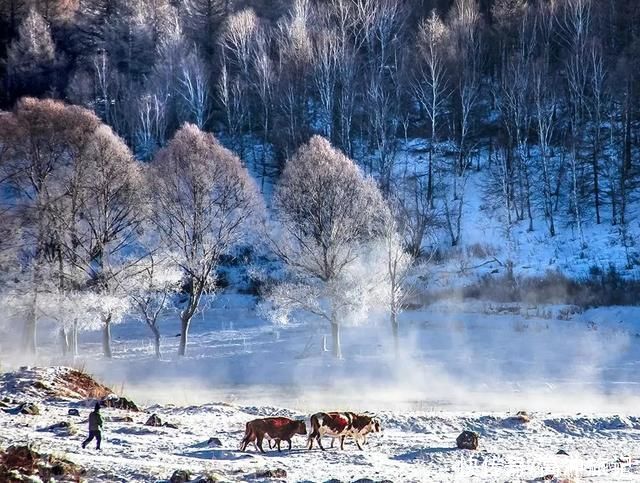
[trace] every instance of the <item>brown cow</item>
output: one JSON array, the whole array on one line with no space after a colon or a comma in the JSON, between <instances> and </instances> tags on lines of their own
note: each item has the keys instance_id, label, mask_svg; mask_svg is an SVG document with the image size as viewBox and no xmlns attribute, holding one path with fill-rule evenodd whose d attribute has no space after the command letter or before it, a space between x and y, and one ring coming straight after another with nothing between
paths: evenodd
<instances>
[{"instance_id":1,"label":"brown cow","mask_svg":"<svg viewBox=\"0 0 640 483\"><path fill-rule=\"evenodd\" d=\"M332 412L330 413L316 413L311 418L311 433L308 439L308 448L312 450L314 438L318 443L319 447L324 450L320 439L325 435L334 438L340 438L340 448L344 450L344 441L347 436L352 436L361 451L360 438L366 443L366 434L373 432L379 432L381 429L380 424L377 418L366 415L349 412Z\"/></svg>"},{"instance_id":2,"label":"brown cow","mask_svg":"<svg viewBox=\"0 0 640 483\"><path fill-rule=\"evenodd\" d=\"M288 449L291 450L291 439L294 434L307 435L305 421L293 420L283 417L271 417L267 418L256 419L249 422L246 425L245 435L240 446L241 451L245 451L248 444L253 442L257 449L264 453L262 445L263 439L266 438L270 441L274 439L280 452L280 441L288 441Z\"/></svg>"}]
</instances>

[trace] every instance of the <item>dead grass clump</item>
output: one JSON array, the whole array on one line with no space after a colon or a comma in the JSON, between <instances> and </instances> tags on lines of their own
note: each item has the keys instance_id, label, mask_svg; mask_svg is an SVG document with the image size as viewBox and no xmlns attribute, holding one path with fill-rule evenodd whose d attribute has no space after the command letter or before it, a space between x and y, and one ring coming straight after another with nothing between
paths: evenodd
<instances>
[{"instance_id":1,"label":"dead grass clump","mask_svg":"<svg viewBox=\"0 0 640 483\"><path fill-rule=\"evenodd\" d=\"M70 397L84 399L91 399L102 400L114 392L111 389L99 383L89 375L76 369L71 369L66 373L57 378L55 386L51 388L55 396L64 397Z\"/></svg>"},{"instance_id":2,"label":"dead grass clump","mask_svg":"<svg viewBox=\"0 0 640 483\"><path fill-rule=\"evenodd\" d=\"M79 482L86 471L72 462L50 455L38 453L29 446L20 446L14 445L0 453L0 481L10 483L23 481L23 477L37 476L43 481L75 481Z\"/></svg>"}]
</instances>

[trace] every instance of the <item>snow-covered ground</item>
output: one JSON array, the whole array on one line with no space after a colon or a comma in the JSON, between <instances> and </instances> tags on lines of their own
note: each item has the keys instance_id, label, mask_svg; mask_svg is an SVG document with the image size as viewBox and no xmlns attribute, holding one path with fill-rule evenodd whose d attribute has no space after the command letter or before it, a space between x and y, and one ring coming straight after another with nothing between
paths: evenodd
<instances>
[{"instance_id":1,"label":"snow-covered ground","mask_svg":"<svg viewBox=\"0 0 640 483\"><path fill-rule=\"evenodd\" d=\"M40 365L76 365L142 405L147 413L131 413L134 422L117 422L125 412L106 408L105 443L101 452L80 448L91 401L36 400L47 409L39 416L0 414L0 447L30 440L43 451L60 453L90 470L90 481L166 481L176 469L216 472L231 481L244 481L263 469L286 469L289 481L370 480L417 481L529 481L549 474L578 481L640 481L640 308L617 307L594 309L566 316L572 311L560 306L516 306L486 303L465 304L441 303L426 310L408 312L402 315L402 355L393 358L387 325L383 319L364 327L344 328L344 360L338 362L321 349L328 327L306 323L277 328L255 315L252 297L228 294L217 299L205 316L194 321L188 358L176 358L178 326L175 318L162 324L164 360L156 362L145 326L131 321L114 328L114 359L108 362L100 356L100 333L83 334L80 358L73 361L58 358L56 339L42 332ZM284 415L307 418L315 412L333 410L374 411L381 419L384 431L370 438L362 453L351 443L343 450L304 450L304 438L296 435L293 452L242 453L237 450L247 421L259 416ZM454 450L456 436L466 428L480 434L480 451ZM75 421L80 433L62 437L40 429L61 421ZM179 428L143 426L152 412ZM532 422L522 424L510 418L520 410L528 411ZM8 359L3 345L2 369L14 369L18 361ZM82 418L66 416L71 407L80 407ZM208 446L210 437L220 438L221 446ZM8 396L24 401L30 397L14 394ZM562 448L569 456L555 454Z\"/></svg>"},{"instance_id":2,"label":"snow-covered ground","mask_svg":"<svg viewBox=\"0 0 640 483\"><path fill-rule=\"evenodd\" d=\"M63 455L91 471L88 476L91 481L142 481L167 480L176 469L187 469L196 474L213 472L233 481L242 481L265 470L285 469L289 481L326 481L332 478L349 481L365 478L403 482L448 481L513 481L530 480L550 474L582 481L636 481L640 476L639 444L640 418L614 415L568 415L533 412L531 422L525 424L512 421L506 413L481 413L441 410L392 412L385 411L378 413L384 428L382 433L371 438L361 453L353 444L346 444L344 451L334 449L306 451L302 435L294 439L292 451L257 453L251 447L245 454L238 450L245 422L256 417L274 414L306 418L306 412L265 406L246 406L215 403L198 406L151 406L146 411L157 413L162 419L178 425L179 429L144 426L148 414L129 413L134 423L109 421L127 415L124 411L105 409L105 442L99 454L91 446L85 450L80 449L88 408L81 407L82 418L66 416L68 409L77 403L48 403L45 416L12 416L0 413L0 444L5 445L18 441L32 441L39 450ZM481 445L478 451L455 450L455 439L462 429L475 430L480 436ZM41 429L61 421L74 421L82 429L74 436L59 436ZM211 437L219 438L221 446L207 444ZM562 448L568 455L555 454Z\"/></svg>"}]
</instances>

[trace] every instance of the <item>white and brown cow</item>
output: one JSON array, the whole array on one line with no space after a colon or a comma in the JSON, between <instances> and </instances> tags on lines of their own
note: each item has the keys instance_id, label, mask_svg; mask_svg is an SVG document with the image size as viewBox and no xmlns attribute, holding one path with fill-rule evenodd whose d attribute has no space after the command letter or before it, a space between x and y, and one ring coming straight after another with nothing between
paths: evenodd
<instances>
[{"instance_id":1,"label":"white and brown cow","mask_svg":"<svg viewBox=\"0 0 640 483\"><path fill-rule=\"evenodd\" d=\"M347 436L353 437L359 449L362 450L360 440L366 443L366 435L373 432L377 432L381 431L380 423L377 418L366 415L349 412L331 412L329 413L316 413L311 418L311 432L308 439L308 448L312 450L314 438L318 443L319 447L324 450L321 440L322 436L328 436L332 438L340 438L340 448L344 450L344 441Z\"/></svg>"}]
</instances>

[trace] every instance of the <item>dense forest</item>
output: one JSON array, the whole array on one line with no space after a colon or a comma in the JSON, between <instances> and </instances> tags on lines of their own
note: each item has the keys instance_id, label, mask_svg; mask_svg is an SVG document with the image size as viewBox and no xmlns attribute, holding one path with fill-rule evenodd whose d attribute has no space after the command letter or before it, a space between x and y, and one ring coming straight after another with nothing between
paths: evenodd
<instances>
[{"instance_id":1,"label":"dense forest","mask_svg":"<svg viewBox=\"0 0 640 483\"><path fill-rule=\"evenodd\" d=\"M216 134L243 159L252 158L262 178L277 176L285 159L314 133L322 135L377 177L384 192L390 193L398 144L409 136L429 139L427 197L432 203L439 182L434 151L455 151L459 159L452 168L460 177L471 154L487 142L496 161L496 197L503 198L511 217L534 220L532 186L542 184L539 203L550 234L555 234L554 211L564 194L578 224L586 217L600 224L607 209L610 223L625 222L630 191L635 189L639 113L640 5L632 0L491 0L477 1L415 0L279 0L275 1L191 0L1 0L0 5L0 103L9 109L21 96L50 97L90 108L123 139L139 160L149 160L185 121ZM559 162L555 162L556 148L563 150Z\"/></svg>"},{"instance_id":2,"label":"dense forest","mask_svg":"<svg viewBox=\"0 0 640 483\"><path fill-rule=\"evenodd\" d=\"M376 252L386 261L376 279L385 281L385 299L394 328L407 266L426 256L425 243L437 227L449 247L460 244L467 182L472 173L482 169L487 206L499 213L507 233L517 223L553 238L568 226L586 247L585 225L616 226L630 266L638 264L629 227L637 222L635 206L640 190L640 2L627 0L0 0L0 139L3 192L1 262L20 274L2 284L19 312L27 314L25 347L35 351L35 321L43 316L61 321L64 349L72 351L78 328L98 321L105 332L105 354L110 355L110 324L134 310L158 338L157 322L176 289L181 294L182 354L186 352L188 327L205 294L214 289L217 265L269 211L270 223L286 228L270 236L269 252L290 269L290 278L270 291L271 313L281 319L294 309L304 309L328 321L333 329L335 354L339 356L339 321L361 309L351 306L376 292L356 264ZM410 163L404 154L415 139L421 142ZM333 300L328 309L317 300Z\"/></svg>"}]
</instances>

